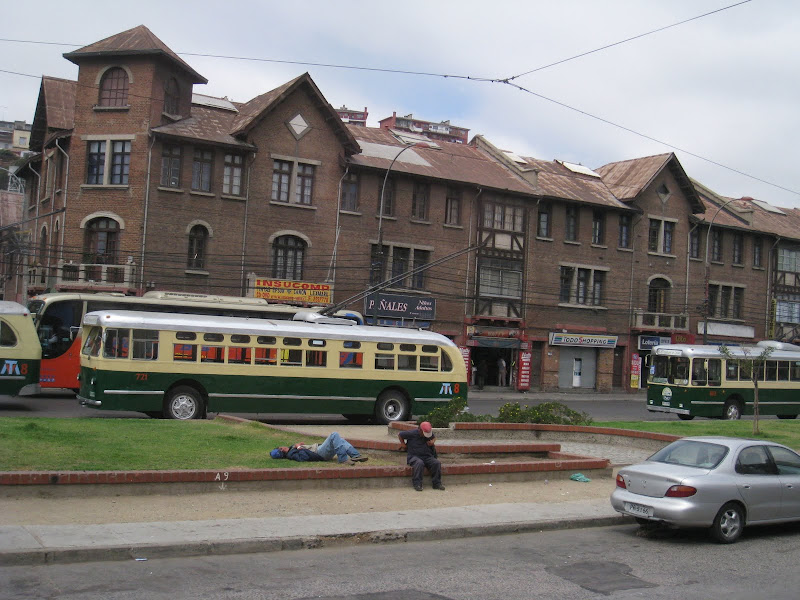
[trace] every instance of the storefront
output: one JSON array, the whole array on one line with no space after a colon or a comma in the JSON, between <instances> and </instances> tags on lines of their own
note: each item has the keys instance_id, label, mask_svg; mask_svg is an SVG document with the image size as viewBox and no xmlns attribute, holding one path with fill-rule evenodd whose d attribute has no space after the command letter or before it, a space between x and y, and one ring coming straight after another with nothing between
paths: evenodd
<instances>
[{"instance_id":1,"label":"storefront","mask_svg":"<svg viewBox=\"0 0 800 600\"><path fill-rule=\"evenodd\" d=\"M613 350L617 347L618 336L614 335L552 332L549 335L549 343L548 356L554 358L551 368L556 369L558 389L610 389L612 372L599 371L600 362L605 360L613 366ZM602 379L598 373L603 373Z\"/></svg>"},{"instance_id":2,"label":"storefront","mask_svg":"<svg viewBox=\"0 0 800 600\"><path fill-rule=\"evenodd\" d=\"M488 386L513 389L523 391L530 389L531 373L531 358L530 345L524 334L524 323L518 320L474 318L465 326L466 349L469 353L469 368L472 384L480 388Z\"/></svg>"}]
</instances>

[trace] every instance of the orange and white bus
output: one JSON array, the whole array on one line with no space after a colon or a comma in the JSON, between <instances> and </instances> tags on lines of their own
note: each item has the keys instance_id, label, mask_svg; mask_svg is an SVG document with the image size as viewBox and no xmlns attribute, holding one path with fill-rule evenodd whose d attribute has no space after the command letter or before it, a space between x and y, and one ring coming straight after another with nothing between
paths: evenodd
<instances>
[{"instance_id":1,"label":"orange and white bus","mask_svg":"<svg viewBox=\"0 0 800 600\"><path fill-rule=\"evenodd\" d=\"M44 294L32 297L27 304L33 316L42 350L39 384L24 390L28 393L38 393L41 389L54 388L78 389L78 375L80 367L81 333L82 320L86 313L101 310L135 310L152 312L222 316L240 316L268 319L291 320L298 311L321 311L322 307L307 308L282 304L272 304L261 298L240 297L160 291L152 291L140 297L113 293L79 293L61 292ZM348 319L363 325L363 316L356 311L344 310L336 312L334 316Z\"/></svg>"}]
</instances>

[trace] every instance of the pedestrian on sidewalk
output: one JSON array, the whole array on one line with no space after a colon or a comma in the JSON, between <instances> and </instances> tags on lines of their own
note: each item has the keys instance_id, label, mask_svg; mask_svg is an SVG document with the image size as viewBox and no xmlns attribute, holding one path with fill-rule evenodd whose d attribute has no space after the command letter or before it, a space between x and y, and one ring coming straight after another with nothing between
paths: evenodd
<instances>
[{"instance_id":1,"label":"pedestrian on sidewalk","mask_svg":"<svg viewBox=\"0 0 800 600\"><path fill-rule=\"evenodd\" d=\"M435 437L430 423L426 421L421 423L417 429L400 432L398 436L401 444L401 450L407 450L407 463L412 469L412 483L415 491L423 491L423 479L424 469L427 468L431 474L433 489L444 491L445 487L441 481L441 463L438 459L435 443Z\"/></svg>"},{"instance_id":2,"label":"pedestrian on sidewalk","mask_svg":"<svg viewBox=\"0 0 800 600\"><path fill-rule=\"evenodd\" d=\"M478 389L483 391L488 370L488 366L485 360L481 359L478 363L477 368L477 381Z\"/></svg>"},{"instance_id":3,"label":"pedestrian on sidewalk","mask_svg":"<svg viewBox=\"0 0 800 600\"><path fill-rule=\"evenodd\" d=\"M368 461L368 457L361 455L355 447L340 436L337 432L333 432L320 444L309 444L297 443L289 447L277 447L270 452L270 456L275 459L284 458L300 462L315 461L327 461L336 456L340 464Z\"/></svg>"},{"instance_id":4,"label":"pedestrian on sidewalk","mask_svg":"<svg viewBox=\"0 0 800 600\"><path fill-rule=\"evenodd\" d=\"M507 385L506 378L507 365L503 357L501 356L497 360L498 374L498 384L500 387L504 387Z\"/></svg>"}]
</instances>

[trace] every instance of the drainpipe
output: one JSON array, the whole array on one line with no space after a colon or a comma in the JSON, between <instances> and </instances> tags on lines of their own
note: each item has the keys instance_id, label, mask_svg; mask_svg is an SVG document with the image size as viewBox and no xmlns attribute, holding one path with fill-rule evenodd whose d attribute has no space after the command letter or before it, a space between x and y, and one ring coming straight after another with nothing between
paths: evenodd
<instances>
[{"instance_id":1,"label":"drainpipe","mask_svg":"<svg viewBox=\"0 0 800 600\"><path fill-rule=\"evenodd\" d=\"M155 137L151 130L148 135L152 140L148 149L148 157L146 177L145 198L143 213L143 223L141 247L140 269L139 280L139 289L144 294L144 287L145 255L147 231L149 207L151 172L152 151L155 141Z\"/></svg>"},{"instance_id":2,"label":"drainpipe","mask_svg":"<svg viewBox=\"0 0 800 600\"><path fill-rule=\"evenodd\" d=\"M256 151L253 151L247 171L247 178L245 198L245 207L243 221L243 230L241 256L241 264L240 287L243 296L247 296L248 288L246 278L246 266L245 262L248 218L250 185L252 169L256 156Z\"/></svg>"},{"instance_id":3,"label":"drainpipe","mask_svg":"<svg viewBox=\"0 0 800 600\"><path fill-rule=\"evenodd\" d=\"M59 144L59 140L55 139L55 145L60 152L64 155L66 162L65 176L64 191L62 203L63 213L63 218L61 228L61 236L59 252L59 262L63 264L63 256L66 227L67 205L67 201L69 181L70 157Z\"/></svg>"},{"instance_id":4,"label":"drainpipe","mask_svg":"<svg viewBox=\"0 0 800 600\"><path fill-rule=\"evenodd\" d=\"M335 237L332 255L331 262L327 276L327 281L331 282L331 286L335 286L335 281L337 257L338 243L340 232L340 213L341 209L342 187L343 180L346 178L349 172L349 165L346 166L344 174L343 174L339 181L335 229Z\"/></svg>"}]
</instances>

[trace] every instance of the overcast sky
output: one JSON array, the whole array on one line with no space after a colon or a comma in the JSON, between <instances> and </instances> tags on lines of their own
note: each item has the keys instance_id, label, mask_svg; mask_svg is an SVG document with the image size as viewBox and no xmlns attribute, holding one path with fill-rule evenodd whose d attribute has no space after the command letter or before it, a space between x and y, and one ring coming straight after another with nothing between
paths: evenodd
<instances>
[{"instance_id":1,"label":"overcast sky","mask_svg":"<svg viewBox=\"0 0 800 600\"><path fill-rule=\"evenodd\" d=\"M139 0L133 4L45 1L14 4L13 27L5 27L0 44L0 119L33 121L41 74L76 79L78 69L61 55L142 23L210 82L194 91L244 102L308 71L333 107L368 108L370 127L394 112L436 122L446 120L485 136L498 147L543 160L561 159L595 168L606 163L674 151L689 175L724 196L751 196L781 206L800 208L800 172L797 148L800 130L800 3L795 0L755 0L721 11L738 0L441 1L406 0L402 2L360 1L250 2L197 0L180 4ZM526 92L509 85L461 78L505 79L713 11L711 15L513 79ZM346 65L360 70L270 61ZM454 77L394 73L377 70L413 71ZM263 60L203 57L198 54Z\"/></svg>"}]
</instances>

